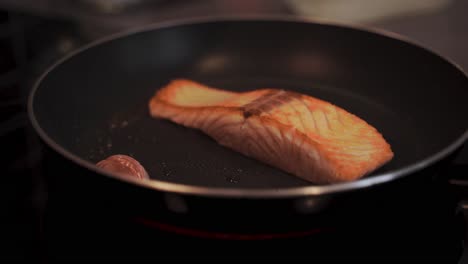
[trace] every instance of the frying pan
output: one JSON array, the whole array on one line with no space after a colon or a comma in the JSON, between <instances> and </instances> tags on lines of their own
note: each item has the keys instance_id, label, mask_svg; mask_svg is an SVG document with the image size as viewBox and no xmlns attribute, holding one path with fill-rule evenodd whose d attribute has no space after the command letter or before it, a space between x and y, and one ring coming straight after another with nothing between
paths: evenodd
<instances>
[{"instance_id":1,"label":"frying pan","mask_svg":"<svg viewBox=\"0 0 468 264\"><path fill-rule=\"evenodd\" d=\"M218 17L182 20L157 24L105 38L87 46L62 59L45 72L32 90L29 102L29 115L33 126L42 140L49 156L49 192L62 195L61 200L80 210L93 203L100 210L113 209L150 218L160 227L168 224L221 232L249 232L258 233L288 231L320 226L330 219L342 219L339 215L347 215L346 221L367 211L381 201L408 191L407 201L411 200L417 185L418 193L424 192L425 181L431 179L451 161L467 139L468 103L468 78L459 67L431 51L393 34L351 26L292 18L264 17ZM378 129L390 144L395 154L393 161L363 178L352 182L326 185L315 185L222 147L201 132L149 117L147 105L150 98L159 88L176 78L188 78L210 86L235 91L244 91L268 87L287 89L317 97L335 104L360 117ZM151 180L141 180L105 171L95 166L96 162L115 154L130 155L140 162L149 173ZM271 221L279 217L289 219L285 221Z\"/></svg>"}]
</instances>

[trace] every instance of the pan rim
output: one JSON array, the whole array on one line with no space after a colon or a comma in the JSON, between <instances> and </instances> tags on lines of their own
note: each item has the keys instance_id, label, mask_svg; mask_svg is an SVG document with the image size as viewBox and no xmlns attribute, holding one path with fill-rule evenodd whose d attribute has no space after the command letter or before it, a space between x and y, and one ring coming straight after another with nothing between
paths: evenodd
<instances>
[{"instance_id":1,"label":"pan rim","mask_svg":"<svg viewBox=\"0 0 468 264\"><path fill-rule=\"evenodd\" d=\"M212 197L241 198L277 198L324 195L361 189L389 182L421 170L443 159L463 145L468 138L468 129L460 136L450 144L436 153L399 169L375 175L350 182L325 185L317 185L283 188L234 188L199 186L176 183L152 179L148 180L135 179L118 173L110 173L100 168L65 149L54 140L44 131L36 118L34 111L34 100L36 92L45 78L56 68L68 60L89 49L102 44L136 34L167 28L188 25L237 21L266 22L278 22L301 23L337 27L377 35L402 42L423 50L435 56L449 64L461 73L468 81L468 76L461 66L444 56L408 38L393 32L377 28L348 23L344 23L322 19L313 19L295 16L273 15L220 15L218 16L207 16L177 19L154 23L112 34L96 40L75 50L58 60L47 68L35 82L28 96L27 108L28 116L33 128L42 140L51 148L63 157L80 166L101 175L139 186L165 192Z\"/></svg>"}]
</instances>

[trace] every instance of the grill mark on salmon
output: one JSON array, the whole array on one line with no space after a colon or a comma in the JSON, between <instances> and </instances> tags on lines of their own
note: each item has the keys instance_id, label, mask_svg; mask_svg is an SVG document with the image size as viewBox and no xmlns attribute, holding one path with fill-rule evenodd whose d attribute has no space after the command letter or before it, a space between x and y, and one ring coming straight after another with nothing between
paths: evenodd
<instances>
[{"instance_id":1,"label":"grill mark on salmon","mask_svg":"<svg viewBox=\"0 0 468 264\"><path fill-rule=\"evenodd\" d=\"M149 110L152 117L166 119L184 126L201 130L221 145L291 174L314 183L324 184L353 181L371 173L391 160L394 155L389 144L376 129L360 118L330 103L311 96L281 89L259 89L246 92L233 92L207 86L188 80L175 80L158 90L149 102Z\"/></svg>"},{"instance_id":2,"label":"grill mark on salmon","mask_svg":"<svg viewBox=\"0 0 468 264\"><path fill-rule=\"evenodd\" d=\"M244 118L248 118L254 115L260 115L263 113L267 113L273 109L287 103L293 99L298 96L294 93L281 90L272 90L267 93L261 96L249 103L243 106L243 112Z\"/></svg>"}]
</instances>

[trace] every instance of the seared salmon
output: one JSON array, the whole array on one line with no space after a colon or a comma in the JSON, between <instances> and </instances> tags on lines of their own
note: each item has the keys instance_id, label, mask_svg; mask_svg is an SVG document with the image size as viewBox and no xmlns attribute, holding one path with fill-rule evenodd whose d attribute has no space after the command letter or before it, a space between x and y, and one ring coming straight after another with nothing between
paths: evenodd
<instances>
[{"instance_id":1,"label":"seared salmon","mask_svg":"<svg viewBox=\"0 0 468 264\"><path fill-rule=\"evenodd\" d=\"M391 160L394 156L391 147L380 133L376 129L360 118L330 103L308 95L281 89L266 88L243 92L234 92L207 86L189 80L177 79L158 89L149 102L149 111L152 117L166 119L189 128L199 129L223 146L316 184L326 184L353 181L375 170Z\"/></svg>"}]
</instances>

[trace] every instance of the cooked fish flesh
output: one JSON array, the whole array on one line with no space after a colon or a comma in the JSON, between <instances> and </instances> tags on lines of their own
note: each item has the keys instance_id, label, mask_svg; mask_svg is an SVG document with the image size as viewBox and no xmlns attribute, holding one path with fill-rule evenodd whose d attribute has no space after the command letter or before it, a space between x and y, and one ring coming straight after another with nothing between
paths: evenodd
<instances>
[{"instance_id":1,"label":"cooked fish flesh","mask_svg":"<svg viewBox=\"0 0 468 264\"><path fill-rule=\"evenodd\" d=\"M243 92L234 92L206 86L190 80L177 79L158 89L149 102L149 111L152 117L169 120L186 127L201 130L223 146L316 184L327 184L352 181L372 172L391 160L394 155L389 144L376 129L360 118L330 103L308 95L281 89L266 88Z\"/></svg>"}]
</instances>

